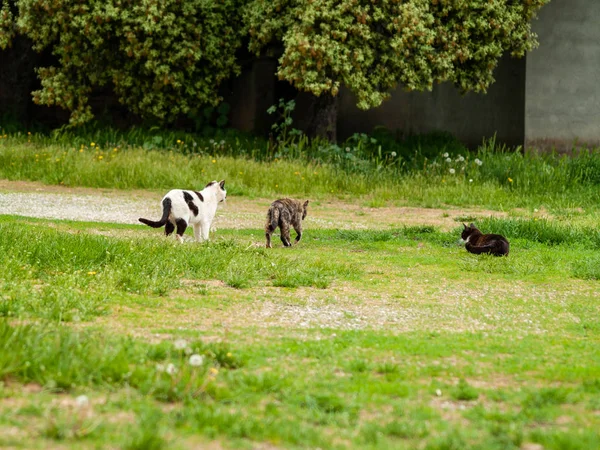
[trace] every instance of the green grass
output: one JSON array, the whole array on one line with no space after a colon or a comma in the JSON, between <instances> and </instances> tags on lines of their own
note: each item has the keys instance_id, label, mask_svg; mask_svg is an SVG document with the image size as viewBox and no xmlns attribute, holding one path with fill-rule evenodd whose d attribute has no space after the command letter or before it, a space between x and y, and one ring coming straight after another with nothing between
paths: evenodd
<instances>
[{"instance_id":1,"label":"green grass","mask_svg":"<svg viewBox=\"0 0 600 450\"><path fill-rule=\"evenodd\" d=\"M546 448L594 448L600 441L597 419L600 365L597 281L578 275L581 261L598 257L592 241L576 242L589 234L587 227L510 218L481 221L489 231L506 230L513 247L508 258L469 255L456 242L461 227L448 232L427 225L384 230L308 230L299 248L267 250L248 245L248 236L262 236L259 230L219 230L219 237L207 244L174 245L141 226L101 225L106 235L97 235L98 224L50 221L1 216L0 243L3 317L0 321L0 379L5 381L0 395L1 427L15 427L28 435L27 440L3 433L0 445L98 447L108 442L123 448L190 448L215 440L233 448L248 447L259 441L286 448L519 448L526 443L540 443ZM269 307L276 310L272 324L262 322ZM192 353L203 356L202 366L189 365ZM85 393L90 406L77 406L76 397ZM21 391L19 386L38 386L42 393ZM316 311L314 316L295 317L303 311Z\"/></svg>"},{"instance_id":2,"label":"green grass","mask_svg":"<svg viewBox=\"0 0 600 450\"><path fill-rule=\"evenodd\" d=\"M135 129L128 133L93 129L86 132L45 135L16 133L0 135L0 179L38 181L48 184L125 189L169 189L175 186L199 187L214 179L227 179L229 195L263 196L294 195L324 198L332 195L347 198L362 197L370 207L380 207L390 203L437 207L447 205L474 206L497 210L516 208L547 209L554 211L581 208L597 209L595 194L600 183L596 168L600 166L600 153L595 150L579 153L577 157L553 154L524 153L499 146L492 140L483 143L477 151L469 151L447 136L441 135L397 141L383 135L376 139L365 137L352 138L338 146L303 141L278 149L259 139L235 134L225 134L208 139L201 136L172 132L159 134Z\"/></svg>"},{"instance_id":3,"label":"green grass","mask_svg":"<svg viewBox=\"0 0 600 450\"><path fill-rule=\"evenodd\" d=\"M600 276L600 241L597 198L599 157L594 151L575 158L510 152L490 142L471 153L446 136L413 137L400 142L380 130L374 138L358 136L339 146L308 145L304 140L275 150L259 139L238 135L198 136L174 132L131 130L127 133L92 129L50 135L13 133L0 138L0 178L76 186L152 190L201 185L212 179L227 179L229 195L252 197L305 196L324 204L336 196L372 209L396 204L436 207L469 206L450 231L429 225L395 226L373 223L370 229L322 229L308 226L298 247L265 249L262 229L219 229L208 243L178 245L144 226L89 223L0 216L0 448L126 448L131 449L225 447L412 449L525 449L537 444L551 450L600 448L600 346L600 306L597 293ZM462 222L475 221L482 231L506 235L512 246L507 258L470 255L458 243ZM492 217L482 208L506 212L506 217Z\"/></svg>"}]
</instances>

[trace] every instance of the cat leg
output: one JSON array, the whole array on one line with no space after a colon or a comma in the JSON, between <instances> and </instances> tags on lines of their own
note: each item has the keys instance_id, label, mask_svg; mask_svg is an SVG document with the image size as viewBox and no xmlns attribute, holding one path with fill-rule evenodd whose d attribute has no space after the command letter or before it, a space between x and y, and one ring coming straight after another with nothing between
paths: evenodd
<instances>
[{"instance_id":1,"label":"cat leg","mask_svg":"<svg viewBox=\"0 0 600 450\"><path fill-rule=\"evenodd\" d=\"M282 242L285 247L289 247L291 246L290 237L290 228L288 224L281 223L280 227L281 235L280 237Z\"/></svg>"},{"instance_id":2,"label":"cat leg","mask_svg":"<svg viewBox=\"0 0 600 450\"><path fill-rule=\"evenodd\" d=\"M209 239L210 227L211 224L208 222L203 222L205 221L201 222L200 221L202 238L205 242L206 241Z\"/></svg>"},{"instance_id":3,"label":"cat leg","mask_svg":"<svg viewBox=\"0 0 600 450\"><path fill-rule=\"evenodd\" d=\"M183 219L177 219L176 221L177 229L176 236L177 240L181 243L183 243L183 236L187 227L187 222Z\"/></svg>"},{"instance_id":4,"label":"cat leg","mask_svg":"<svg viewBox=\"0 0 600 450\"><path fill-rule=\"evenodd\" d=\"M199 223L195 223L193 226L194 235L195 239L196 242L200 242L202 241L201 228L201 224Z\"/></svg>"},{"instance_id":5,"label":"cat leg","mask_svg":"<svg viewBox=\"0 0 600 450\"><path fill-rule=\"evenodd\" d=\"M295 230L297 234L295 241L296 244L299 243L302 237L302 228L301 226L299 227L294 227Z\"/></svg>"},{"instance_id":6,"label":"cat leg","mask_svg":"<svg viewBox=\"0 0 600 450\"><path fill-rule=\"evenodd\" d=\"M272 248L271 239L272 230L271 232L270 229L267 229L265 233L266 239L266 248Z\"/></svg>"},{"instance_id":7,"label":"cat leg","mask_svg":"<svg viewBox=\"0 0 600 450\"><path fill-rule=\"evenodd\" d=\"M167 221L165 225L165 235L168 236L172 234L175 228L175 227L172 222L168 221Z\"/></svg>"}]
</instances>

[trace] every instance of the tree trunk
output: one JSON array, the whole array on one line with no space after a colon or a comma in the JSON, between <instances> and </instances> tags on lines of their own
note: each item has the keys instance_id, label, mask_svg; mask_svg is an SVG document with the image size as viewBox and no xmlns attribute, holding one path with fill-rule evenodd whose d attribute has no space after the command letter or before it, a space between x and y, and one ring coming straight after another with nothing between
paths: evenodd
<instances>
[{"instance_id":1,"label":"tree trunk","mask_svg":"<svg viewBox=\"0 0 600 450\"><path fill-rule=\"evenodd\" d=\"M328 94L323 94L318 97L314 97L314 101L312 109L312 114L307 126L306 133L310 138L321 138L335 144L337 140L337 112L338 98Z\"/></svg>"}]
</instances>

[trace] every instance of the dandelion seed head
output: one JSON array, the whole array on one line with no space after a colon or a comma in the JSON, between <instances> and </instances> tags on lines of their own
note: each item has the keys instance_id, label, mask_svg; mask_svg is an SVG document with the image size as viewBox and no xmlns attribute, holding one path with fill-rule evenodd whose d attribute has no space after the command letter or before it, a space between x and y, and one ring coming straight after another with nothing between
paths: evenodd
<instances>
[{"instance_id":1,"label":"dandelion seed head","mask_svg":"<svg viewBox=\"0 0 600 450\"><path fill-rule=\"evenodd\" d=\"M182 339L179 339L175 341L174 344L175 349L180 350L182 350L186 348L187 347L187 343L186 340Z\"/></svg>"},{"instance_id":2,"label":"dandelion seed head","mask_svg":"<svg viewBox=\"0 0 600 450\"><path fill-rule=\"evenodd\" d=\"M170 375L172 375L176 373L177 371L177 369L174 364L170 363L166 366L166 367L165 371Z\"/></svg>"},{"instance_id":3,"label":"dandelion seed head","mask_svg":"<svg viewBox=\"0 0 600 450\"><path fill-rule=\"evenodd\" d=\"M189 364L192 366L197 367L202 365L204 361L204 355L194 354L189 358Z\"/></svg>"},{"instance_id":4,"label":"dandelion seed head","mask_svg":"<svg viewBox=\"0 0 600 450\"><path fill-rule=\"evenodd\" d=\"M394 157L398 156L397 155L397 154L394 150L392 153L391 151L391 156Z\"/></svg>"},{"instance_id":5,"label":"dandelion seed head","mask_svg":"<svg viewBox=\"0 0 600 450\"><path fill-rule=\"evenodd\" d=\"M442 155L444 158L448 158L449 154L450 153L446 152Z\"/></svg>"},{"instance_id":6,"label":"dandelion seed head","mask_svg":"<svg viewBox=\"0 0 600 450\"><path fill-rule=\"evenodd\" d=\"M76 396L75 402L77 406L81 408L83 407L87 407L89 404L89 398L85 395L81 395L77 397Z\"/></svg>"},{"instance_id":7,"label":"dandelion seed head","mask_svg":"<svg viewBox=\"0 0 600 450\"><path fill-rule=\"evenodd\" d=\"M449 157L444 160L448 163L452 162L451 157L450 159Z\"/></svg>"},{"instance_id":8,"label":"dandelion seed head","mask_svg":"<svg viewBox=\"0 0 600 450\"><path fill-rule=\"evenodd\" d=\"M455 169L451 168L449 170L450 175L451 174L455 174Z\"/></svg>"}]
</instances>

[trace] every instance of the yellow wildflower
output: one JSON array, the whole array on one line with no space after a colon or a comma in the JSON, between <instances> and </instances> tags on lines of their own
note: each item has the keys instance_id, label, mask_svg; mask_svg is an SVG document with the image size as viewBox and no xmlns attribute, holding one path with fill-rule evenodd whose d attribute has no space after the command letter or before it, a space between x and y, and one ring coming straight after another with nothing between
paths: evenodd
<instances>
[{"instance_id":1,"label":"yellow wildflower","mask_svg":"<svg viewBox=\"0 0 600 450\"><path fill-rule=\"evenodd\" d=\"M513 179L509 177L508 180L511 184L513 181Z\"/></svg>"},{"instance_id":2,"label":"yellow wildflower","mask_svg":"<svg viewBox=\"0 0 600 450\"><path fill-rule=\"evenodd\" d=\"M94 271L90 271L86 273L89 275L94 275L98 272Z\"/></svg>"},{"instance_id":3,"label":"yellow wildflower","mask_svg":"<svg viewBox=\"0 0 600 450\"><path fill-rule=\"evenodd\" d=\"M94 142L91 142L90 146L93 147L96 145Z\"/></svg>"},{"instance_id":4,"label":"yellow wildflower","mask_svg":"<svg viewBox=\"0 0 600 450\"><path fill-rule=\"evenodd\" d=\"M102 160L103 159L103 155L99 155L98 158L100 160Z\"/></svg>"},{"instance_id":5,"label":"yellow wildflower","mask_svg":"<svg viewBox=\"0 0 600 450\"><path fill-rule=\"evenodd\" d=\"M213 158L212 163L216 163L216 160L214 159Z\"/></svg>"},{"instance_id":6,"label":"yellow wildflower","mask_svg":"<svg viewBox=\"0 0 600 450\"><path fill-rule=\"evenodd\" d=\"M219 371L217 371L219 370L213 367L210 368L210 372L213 376L214 375L218 374Z\"/></svg>"}]
</instances>

